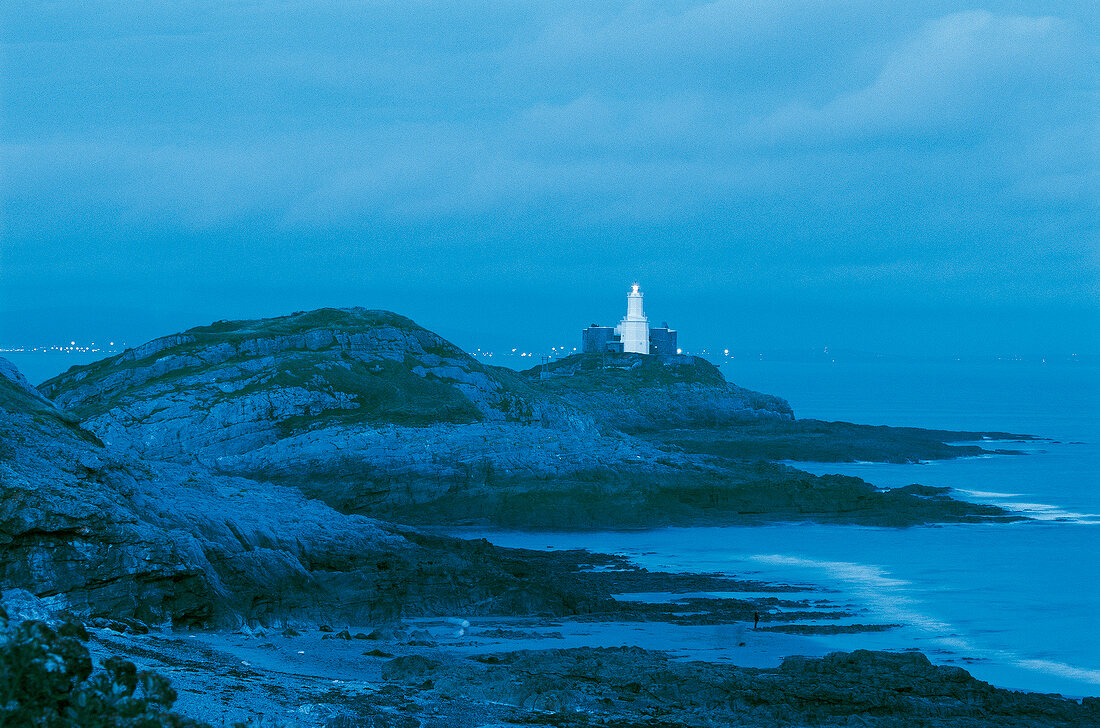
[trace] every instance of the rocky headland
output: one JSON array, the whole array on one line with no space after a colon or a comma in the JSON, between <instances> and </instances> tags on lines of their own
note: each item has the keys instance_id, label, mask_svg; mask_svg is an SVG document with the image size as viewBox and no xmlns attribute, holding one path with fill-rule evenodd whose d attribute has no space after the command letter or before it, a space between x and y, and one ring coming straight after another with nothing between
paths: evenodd
<instances>
[{"instance_id":1,"label":"rocky headland","mask_svg":"<svg viewBox=\"0 0 1100 728\"><path fill-rule=\"evenodd\" d=\"M529 528L602 528L808 520L899 526L927 523L1019 519L999 508L953 500L946 492L917 488L882 491L856 478L819 477L772 462L769 455L821 437L812 430L824 424L797 421L785 400L729 385L714 366L696 357L580 356L556 362L547 374L486 367L439 336L394 313L356 309L326 309L273 319L221 322L157 340L92 365L77 367L43 384L40 390L111 447L145 459L170 461L216 473L291 486L342 511L409 523L453 526L475 524ZM943 440L981 434L835 427L828 434L829 447L860 453L887 442L895 457L957 456L982 451L948 446ZM750 452L736 443L749 441L774 452Z\"/></svg>"},{"instance_id":2,"label":"rocky headland","mask_svg":"<svg viewBox=\"0 0 1100 728\"><path fill-rule=\"evenodd\" d=\"M807 635L890 631L894 627L802 585L768 584L721 574L652 573L620 557L579 551L525 552L418 530L416 525L594 529L806 520L899 526L1019 518L997 508L953 500L945 490L917 485L884 491L855 478L812 475L772 461L815 445L836 459L875 452L904 459L975 454L949 443L1000 436L801 421L782 399L735 387L707 362L691 357L573 357L528 373L484 366L433 333L389 312L327 309L269 320L222 322L154 341L98 363L72 369L37 389L0 359L0 607L0 724L27 715L26 688L8 667L28 661L67 684L36 708L67 716L69 695L121 712L140 704L157 726L237 723L313 727L558 725L671 726L1095 726L1097 704L995 689L956 667L934 666L920 654L869 652L791 658ZM675 630L721 630L728 662L705 661L661 648ZM624 634L641 647L612 647Z\"/></svg>"},{"instance_id":3,"label":"rocky headland","mask_svg":"<svg viewBox=\"0 0 1100 728\"><path fill-rule=\"evenodd\" d=\"M521 372L531 385L556 394L591 414L603 425L660 445L673 445L686 451L737 460L841 462L867 461L901 463L992 454L1015 454L1019 451L1000 449L990 450L975 444L960 444L986 440L1015 441L1035 439L1030 436L999 432L970 432L867 425L796 418L789 404L781 398L748 390L726 382L718 368L701 358L683 355L651 356L635 354L578 354Z\"/></svg>"}]
</instances>

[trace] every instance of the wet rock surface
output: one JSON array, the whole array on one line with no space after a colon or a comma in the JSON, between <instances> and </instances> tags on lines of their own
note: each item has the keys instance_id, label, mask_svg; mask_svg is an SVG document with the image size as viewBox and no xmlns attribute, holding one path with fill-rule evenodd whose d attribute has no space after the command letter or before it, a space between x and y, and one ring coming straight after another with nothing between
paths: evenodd
<instances>
[{"instance_id":1,"label":"wet rock surface","mask_svg":"<svg viewBox=\"0 0 1100 728\"><path fill-rule=\"evenodd\" d=\"M991 449L978 445L957 443L988 440L1007 441L1023 441L1036 439L1028 436L996 432L964 432L929 430L913 428L861 425L843 422L827 422L816 420L777 421L769 422L749 422L723 429L674 429L640 434L644 439L678 447L690 452L735 459L822 462L846 462L865 461L903 463L994 454L1020 454L1019 450L1000 448Z\"/></svg>"},{"instance_id":2,"label":"wet rock surface","mask_svg":"<svg viewBox=\"0 0 1100 728\"><path fill-rule=\"evenodd\" d=\"M541 724L565 726L613 725L632 726L794 726L817 725L927 726L1086 726L1100 718L1099 706L1045 696L1001 690L975 679L961 668L934 666L920 653L853 652L832 654L822 658L790 657L777 669L758 669L671 660L667 655L634 648L523 651L441 663L414 657L398 658L383 666L383 679L419 690L429 700L485 701L515 707L500 709L504 722L529 723L534 718L520 719L519 709L541 714Z\"/></svg>"},{"instance_id":3,"label":"wet rock surface","mask_svg":"<svg viewBox=\"0 0 1100 728\"><path fill-rule=\"evenodd\" d=\"M97 631L92 644L97 655L120 654L171 677L180 694L177 710L211 722L267 719L289 727L406 726L477 728L512 725L652 727L656 726L782 728L813 726L947 727L968 728L1095 726L1100 714L1100 702L1002 690L975 679L963 668L933 665L922 654L860 651L816 657L788 657L775 667L760 668L679 659L663 651L626 647L509 650L505 644L447 641L430 645L390 641L365 652L354 642L320 642L316 629L303 628L306 634L293 638L273 637L271 642L220 634L126 636Z\"/></svg>"}]
</instances>

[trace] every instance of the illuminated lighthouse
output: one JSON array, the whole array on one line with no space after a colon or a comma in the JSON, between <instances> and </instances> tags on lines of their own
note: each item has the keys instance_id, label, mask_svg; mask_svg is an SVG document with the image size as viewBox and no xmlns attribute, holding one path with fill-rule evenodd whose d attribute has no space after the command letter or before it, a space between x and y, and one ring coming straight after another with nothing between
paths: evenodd
<instances>
[{"instance_id":1,"label":"illuminated lighthouse","mask_svg":"<svg viewBox=\"0 0 1100 728\"><path fill-rule=\"evenodd\" d=\"M643 313L643 296L638 283L634 283L627 299L627 313L615 331L620 337L622 344L622 352L650 354L650 333L648 320Z\"/></svg>"},{"instance_id":2,"label":"illuminated lighthouse","mask_svg":"<svg viewBox=\"0 0 1100 728\"><path fill-rule=\"evenodd\" d=\"M638 283L634 283L627 299L627 314L615 328L601 326L595 323L582 331L582 352L587 353L613 354L618 353L651 354L661 356L673 356L678 354L676 330L670 329L665 322L662 327L650 327L647 317L643 313L642 294Z\"/></svg>"}]
</instances>

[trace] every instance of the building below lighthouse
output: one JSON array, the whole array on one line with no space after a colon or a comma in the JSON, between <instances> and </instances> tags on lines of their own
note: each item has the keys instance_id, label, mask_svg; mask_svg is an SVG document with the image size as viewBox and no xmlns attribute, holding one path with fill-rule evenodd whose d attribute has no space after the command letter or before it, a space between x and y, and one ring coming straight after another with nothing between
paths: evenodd
<instances>
[{"instance_id":1,"label":"building below lighthouse","mask_svg":"<svg viewBox=\"0 0 1100 728\"><path fill-rule=\"evenodd\" d=\"M616 328L604 327L593 324L582 332L582 350L586 353L605 353L609 352L672 355L678 353L677 344L677 332L669 328L666 322L662 327L650 327L649 322L643 311L643 296L639 284L634 283L627 297L627 312Z\"/></svg>"}]
</instances>

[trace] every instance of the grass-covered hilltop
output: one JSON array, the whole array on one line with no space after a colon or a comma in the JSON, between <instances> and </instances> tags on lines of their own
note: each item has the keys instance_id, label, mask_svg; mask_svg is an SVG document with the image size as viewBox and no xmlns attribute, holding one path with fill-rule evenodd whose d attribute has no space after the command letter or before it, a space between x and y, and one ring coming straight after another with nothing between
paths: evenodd
<instances>
[{"instance_id":1,"label":"grass-covered hilltop","mask_svg":"<svg viewBox=\"0 0 1100 728\"><path fill-rule=\"evenodd\" d=\"M291 486L340 510L414 524L491 525L527 528L603 528L809 520L904 526L922 523L1014 519L999 508L956 501L936 489L916 487L882 491L856 478L813 475L770 461L780 459L883 459L892 461L977 454L981 449L950 446L948 441L980 438L984 433L950 433L797 420L785 400L728 384L716 368L702 359L684 356L580 355L552 363L548 374L484 366L446 340L395 313L357 309L325 309L272 319L220 322L156 340L91 365L75 367L41 385L41 391L111 447L148 459L173 461L214 473Z\"/></svg>"}]
</instances>

